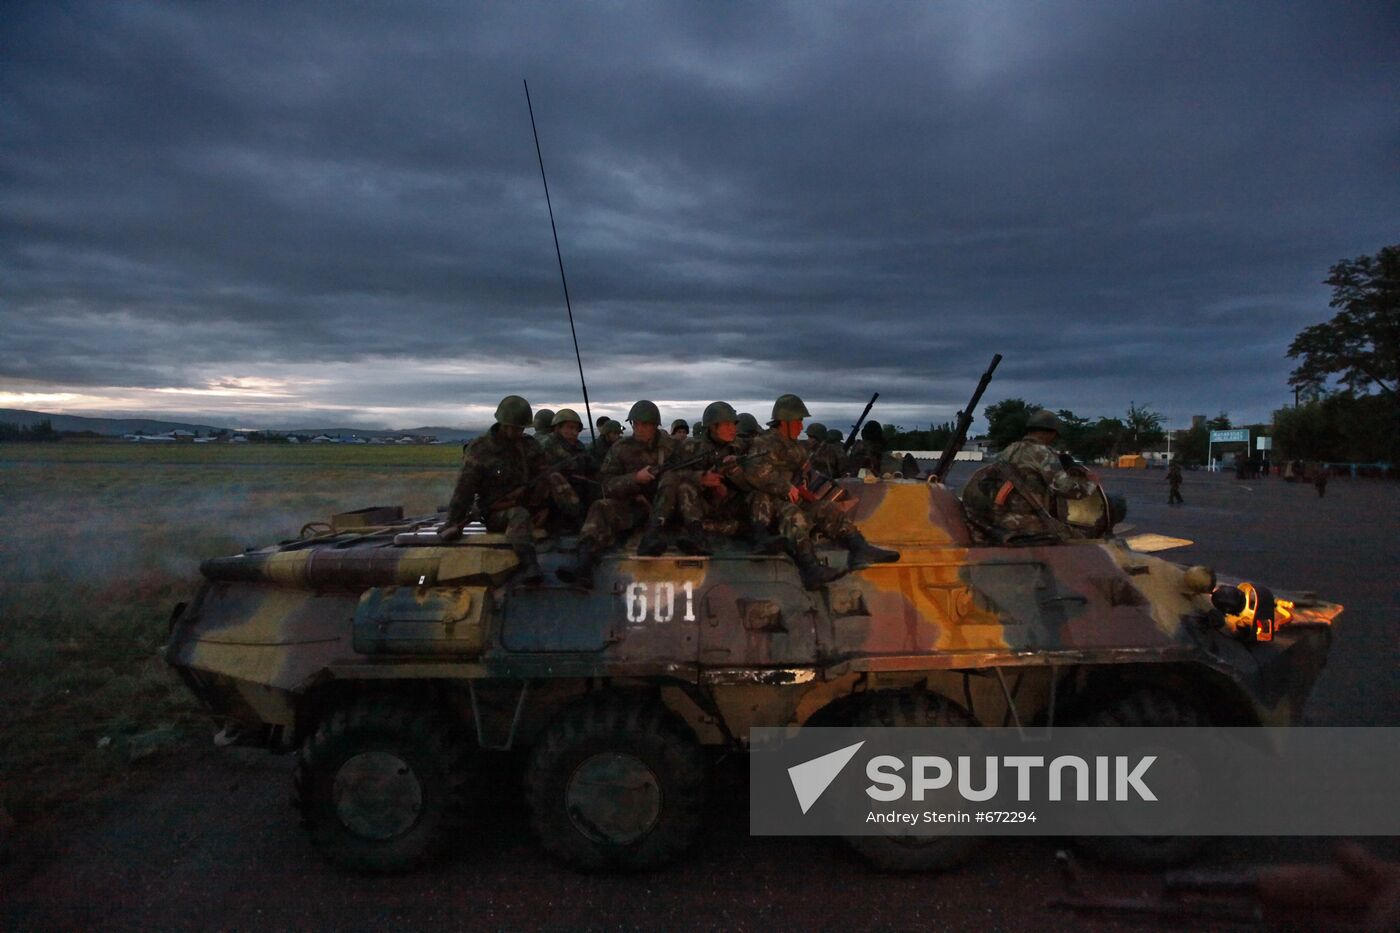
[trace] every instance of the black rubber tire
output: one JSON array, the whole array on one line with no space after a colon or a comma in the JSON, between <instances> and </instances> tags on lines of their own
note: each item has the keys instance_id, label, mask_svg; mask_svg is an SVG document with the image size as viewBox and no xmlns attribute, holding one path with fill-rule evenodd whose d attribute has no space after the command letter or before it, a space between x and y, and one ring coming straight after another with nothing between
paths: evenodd
<instances>
[{"instance_id":1,"label":"black rubber tire","mask_svg":"<svg viewBox=\"0 0 1400 933\"><path fill-rule=\"evenodd\" d=\"M1186 864L1197 858L1209 845L1210 837L1184 836L1086 836L1075 838L1075 847L1090 858L1106 863L1142 868L1165 868ZM1197 708L1157 689L1144 688L1125 695L1090 713L1080 725L1091 727L1198 727L1210 724Z\"/></svg>"},{"instance_id":2,"label":"black rubber tire","mask_svg":"<svg viewBox=\"0 0 1400 933\"><path fill-rule=\"evenodd\" d=\"M455 727L427 704L390 697L364 697L333 712L301 746L293 778L293 803L299 808L313 844L331 863L356 872L397 872L417 867L441 852L451 833L463 823L465 793L470 780L468 747ZM365 834L348 824L336 802L336 783L347 763L375 753L388 762L396 758L404 765L398 772L416 785L419 802L395 817L410 824L379 839Z\"/></svg>"},{"instance_id":3,"label":"black rubber tire","mask_svg":"<svg viewBox=\"0 0 1400 933\"><path fill-rule=\"evenodd\" d=\"M871 865L885 872L935 872L949 870L967 862L985 842L982 837L961 835L935 836L903 836L866 835L841 837L848 846ZM978 727L976 721L961 707L940 696L920 690L892 691L871 692L853 709L851 725L862 727L912 728L917 727Z\"/></svg>"},{"instance_id":4,"label":"black rubber tire","mask_svg":"<svg viewBox=\"0 0 1400 933\"><path fill-rule=\"evenodd\" d=\"M585 699L564 712L547 730L532 752L524 784L533 829L545 850L572 866L589 871L639 871L657 868L677 858L694 842L701 826L707 788L707 760L687 726L661 703L648 698L611 694ZM657 813L636 839L616 843L588 835L583 827L584 814L570 800L571 789L585 765L615 755L635 769L649 773L646 780L654 784Z\"/></svg>"}]
</instances>

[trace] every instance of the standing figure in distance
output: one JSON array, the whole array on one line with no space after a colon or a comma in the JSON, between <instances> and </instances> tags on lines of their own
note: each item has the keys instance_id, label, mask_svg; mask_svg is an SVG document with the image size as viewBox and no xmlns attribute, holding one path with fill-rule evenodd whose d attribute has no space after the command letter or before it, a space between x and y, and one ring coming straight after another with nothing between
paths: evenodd
<instances>
[{"instance_id":1,"label":"standing figure in distance","mask_svg":"<svg viewBox=\"0 0 1400 933\"><path fill-rule=\"evenodd\" d=\"M1169 484L1169 492L1168 505L1185 504L1180 489L1182 482L1182 473L1180 462L1174 459L1168 467L1166 479Z\"/></svg>"}]
</instances>

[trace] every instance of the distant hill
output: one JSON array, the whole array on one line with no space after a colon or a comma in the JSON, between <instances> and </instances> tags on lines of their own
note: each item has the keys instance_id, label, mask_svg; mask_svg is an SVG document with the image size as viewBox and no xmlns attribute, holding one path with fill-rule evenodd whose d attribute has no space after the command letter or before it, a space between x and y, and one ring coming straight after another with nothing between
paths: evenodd
<instances>
[{"instance_id":1,"label":"distant hill","mask_svg":"<svg viewBox=\"0 0 1400 933\"><path fill-rule=\"evenodd\" d=\"M404 435L415 436L429 435L445 441L459 441L473 438L482 432L478 430L448 427L418 427L386 430L349 427L318 427L314 428L299 428L284 430L278 429L278 433L283 433L313 436L324 434L332 437L339 436L355 436L368 438L385 437L396 438Z\"/></svg>"},{"instance_id":2,"label":"distant hill","mask_svg":"<svg viewBox=\"0 0 1400 933\"><path fill-rule=\"evenodd\" d=\"M118 436L133 433L160 434L178 430L207 434L234 429L222 426L139 418L104 418L58 414L16 409L0 409L0 422L29 427L46 420L50 421L54 430L61 432L92 432L102 435ZM334 437L338 435L370 438L432 435L443 441L463 441L481 434L479 430L439 426L381 430L352 427L326 428L268 429L273 433L312 436L324 434Z\"/></svg>"},{"instance_id":3,"label":"distant hill","mask_svg":"<svg viewBox=\"0 0 1400 933\"><path fill-rule=\"evenodd\" d=\"M0 421L30 427L45 420L50 421L54 430L62 432L81 432L88 431L104 435L120 435L139 432L157 434L180 430L207 434L229 429L209 425L136 418L126 419L115 419L43 413L35 411L11 409L0 409Z\"/></svg>"}]
</instances>

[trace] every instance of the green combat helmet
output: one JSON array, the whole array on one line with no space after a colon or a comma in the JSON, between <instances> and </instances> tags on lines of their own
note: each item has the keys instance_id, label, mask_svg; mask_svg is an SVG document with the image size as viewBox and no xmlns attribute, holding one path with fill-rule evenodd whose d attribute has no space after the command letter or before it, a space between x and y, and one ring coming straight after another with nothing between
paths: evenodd
<instances>
[{"instance_id":1,"label":"green combat helmet","mask_svg":"<svg viewBox=\"0 0 1400 933\"><path fill-rule=\"evenodd\" d=\"M682 419L678 419L672 422L670 431L673 433L678 430L690 431L690 427L689 423Z\"/></svg>"},{"instance_id":2,"label":"green combat helmet","mask_svg":"<svg viewBox=\"0 0 1400 933\"><path fill-rule=\"evenodd\" d=\"M737 414L732 406L723 401L716 401L709 404L704 411L701 424L707 429L724 422L738 422L741 416Z\"/></svg>"},{"instance_id":3,"label":"green combat helmet","mask_svg":"<svg viewBox=\"0 0 1400 933\"><path fill-rule=\"evenodd\" d=\"M827 430L826 435L826 441L833 442L839 444L844 444L845 436L839 429L832 428Z\"/></svg>"},{"instance_id":4,"label":"green combat helmet","mask_svg":"<svg viewBox=\"0 0 1400 933\"><path fill-rule=\"evenodd\" d=\"M740 436L747 437L753 437L760 433L761 427L757 421L755 416L747 412L738 414L738 432Z\"/></svg>"},{"instance_id":5,"label":"green combat helmet","mask_svg":"<svg viewBox=\"0 0 1400 933\"><path fill-rule=\"evenodd\" d=\"M607 437L621 434L623 428L622 423L616 420L610 419L601 426L600 433L602 437Z\"/></svg>"},{"instance_id":6,"label":"green combat helmet","mask_svg":"<svg viewBox=\"0 0 1400 933\"><path fill-rule=\"evenodd\" d=\"M546 408L542 408L535 412L533 419L533 424L536 434L546 434L551 430L553 423L555 412Z\"/></svg>"},{"instance_id":7,"label":"green combat helmet","mask_svg":"<svg viewBox=\"0 0 1400 933\"><path fill-rule=\"evenodd\" d=\"M806 436L811 440L819 443L827 440L827 429L825 425L819 422L813 422L807 426L805 432Z\"/></svg>"},{"instance_id":8,"label":"green combat helmet","mask_svg":"<svg viewBox=\"0 0 1400 933\"><path fill-rule=\"evenodd\" d=\"M631 408L626 419L633 424L642 423L660 424L661 420L658 407L652 402L648 400L638 400Z\"/></svg>"},{"instance_id":9,"label":"green combat helmet","mask_svg":"<svg viewBox=\"0 0 1400 933\"><path fill-rule=\"evenodd\" d=\"M1052 431L1056 433L1061 433L1062 425L1055 413L1047 409L1040 409L1030 416L1027 423L1027 430L1037 430Z\"/></svg>"},{"instance_id":10,"label":"green combat helmet","mask_svg":"<svg viewBox=\"0 0 1400 933\"><path fill-rule=\"evenodd\" d=\"M517 395L510 395L502 399L495 412L495 421L499 424L514 425L524 428L532 426L532 412L530 404L526 399Z\"/></svg>"},{"instance_id":11,"label":"green combat helmet","mask_svg":"<svg viewBox=\"0 0 1400 933\"><path fill-rule=\"evenodd\" d=\"M784 394L775 401L770 422L805 419L811 415L802 400L794 394Z\"/></svg>"},{"instance_id":12,"label":"green combat helmet","mask_svg":"<svg viewBox=\"0 0 1400 933\"><path fill-rule=\"evenodd\" d=\"M551 427L557 427L565 423L576 423L582 428L583 423L581 418L573 409L563 408L553 415L551 423Z\"/></svg>"}]
</instances>

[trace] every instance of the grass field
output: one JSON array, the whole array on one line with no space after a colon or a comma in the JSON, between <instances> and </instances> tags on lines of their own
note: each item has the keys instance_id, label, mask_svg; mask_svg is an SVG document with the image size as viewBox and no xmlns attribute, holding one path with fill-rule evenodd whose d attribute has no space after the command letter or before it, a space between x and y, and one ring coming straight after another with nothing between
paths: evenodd
<instances>
[{"instance_id":1,"label":"grass field","mask_svg":"<svg viewBox=\"0 0 1400 933\"><path fill-rule=\"evenodd\" d=\"M205 742L213 729L158 655L172 605L194 593L200 559L296 536L306 521L325 521L333 513L373 505L403 505L409 514L430 513L449 496L461 450L455 445L398 447L67 443L0 446L0 804L22 825L49 814L83 809L151 769L193 739Z\"/></svg>"}]
</instances>

